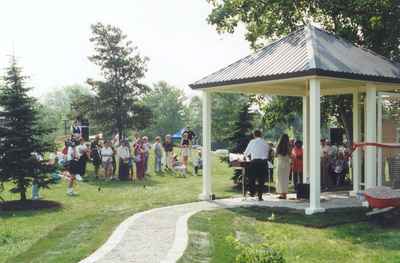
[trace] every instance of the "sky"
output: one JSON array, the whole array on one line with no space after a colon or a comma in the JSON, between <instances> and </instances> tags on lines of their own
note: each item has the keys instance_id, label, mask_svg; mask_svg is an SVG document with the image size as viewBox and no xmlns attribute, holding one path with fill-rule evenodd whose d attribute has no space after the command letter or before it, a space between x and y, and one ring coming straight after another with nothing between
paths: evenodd
<instances>
[{"instance_id":1,"label":"sky","mask_svg":"<svg viewBox=\"0 0 400 263\"><path fill-rule=\"evenodd\" d=\"M240 29L234 34L218 34L213 26L209 25L206 19L212 8L206 0L58 0L0 0L0 67L2 74L9 61L9 56L15 54L26 75L30 76L30 85L34 87L33 95L40 97L53 90L67 85L84 84L87 78L95 78L99 76L98 68L89 61L87 57L93 54L93 46L89 39L91 35L90 25L99 22L110 24L120 27L138 49L141 55L149 57L148 70L144 82L150 85L162 80L185 90L189 97L194 94L187 85L251 53L248 42L244 39L244 30Z\"/></svg>"}]
</instances>

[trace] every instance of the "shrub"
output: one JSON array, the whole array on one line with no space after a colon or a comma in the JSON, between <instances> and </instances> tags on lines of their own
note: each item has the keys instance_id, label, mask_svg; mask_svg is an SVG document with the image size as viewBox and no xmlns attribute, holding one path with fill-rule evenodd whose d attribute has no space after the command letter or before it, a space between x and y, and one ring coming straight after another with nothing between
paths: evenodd
<instances>
[{"instance_id":1,"label":"shrub","mask_svg":"<svg viewBox=\"0 0 400 263\"><path fill-rule=\"evenodd\" d=\"M231 236L226 239L233 247L238 253L235 259L235 263L284 263L285 260L281 252L277 251L270 247L266 244L256 245L250 244L252 245L247 245L243 244L238 240Z\"/></svg>"}]
</instances>

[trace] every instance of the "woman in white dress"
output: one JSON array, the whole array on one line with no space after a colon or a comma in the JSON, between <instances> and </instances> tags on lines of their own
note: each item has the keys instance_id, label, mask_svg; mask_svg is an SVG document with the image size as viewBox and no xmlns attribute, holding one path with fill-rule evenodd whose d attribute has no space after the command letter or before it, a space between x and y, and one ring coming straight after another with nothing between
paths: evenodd
<instances>
[{"instance_id":1,"label":"woman in white dress","mask_svg":"<svg viewBox=\"0 0 400 263\"><path fill-rule=\"evenodd\" d=\"M276 191L279 195L278 199L285 199L288 192L289 177L290 169L290 155L289 138L287 134L283 134L280 139L276 149L277 171L277 178L278 178L276 186Z\"/></svg>"}]
</instances>

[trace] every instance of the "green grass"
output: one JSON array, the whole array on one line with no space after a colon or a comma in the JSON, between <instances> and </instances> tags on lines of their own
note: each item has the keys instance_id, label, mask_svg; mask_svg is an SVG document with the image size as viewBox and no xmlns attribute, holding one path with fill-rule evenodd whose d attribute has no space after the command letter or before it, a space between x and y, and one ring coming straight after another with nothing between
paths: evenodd
<instances>
[{"instance_id":1,"label":"green grass","mask_svg":"<svg viewBox=\"0 0 400 263\"><path fill-rule=\"evenodd\" d=\"M339 262L344 263L348 262L357 263L380 262L384 263L395 262L400 262L400 229L394 229L384 228L368 223L365 216L365 209L345 209L329 211L327 213L310 216L305 216L303 212L289 210L251 207L251 208L222 209L214 211L202 212L189 219L190 239L188 247L180 263L213 262L217 263L233 262L237 253L227 240L227 236L233 236L245 244L266 243L273 248L282 252L287 262Z\"/></svg>"},{"instance_id":2,"label":"green grass","mask_svg":"<svg viewBox=\"0 0 400 263\"><path fill-rule=\"evenodd\" d=\"M151 177L146 183L146 189L141 182L134 184L127 182L103 182L102 191L98 192L98 181L79 182L76 189L80 196L70 197L66 195L66 182L52 186L50 190L41 190L41 196L48 200L54 200L62 203L63 209L44 211L33 211L0 213L0 263L9 262L15 263L20 262L76 262L92 253L104 242L120 222L135 213L157 207L196 201L202 188L201 176L189 176L185 178L181 178L168 174L161 176L152 173L154 163L150 162ZM235 194L230 178L232 173L226 164L222 164L215 158L213 169L213 189L218 198L228 197ZM5 192L1 195L7 200L17 199L18 196ZM88 164L88 174L92 174L92 166Z\"/></svg>"}]
</instances>

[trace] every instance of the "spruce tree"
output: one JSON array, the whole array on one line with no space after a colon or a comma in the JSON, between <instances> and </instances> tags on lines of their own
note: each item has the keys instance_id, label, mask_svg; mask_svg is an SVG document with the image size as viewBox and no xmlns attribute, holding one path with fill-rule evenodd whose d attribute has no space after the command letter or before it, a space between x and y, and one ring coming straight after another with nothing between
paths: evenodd
<instances>
[{"instance_id":1,"label":"spruce tree","mask_svg":"<svg viewBox=\"0 0 400 263\"><path fill-rule=\"evenodd\" d=\"M237 153L243 153L252 137L251 135L253 126L252 123L253 115L249 112L249 108L252 101L247 102L241 109L239 113L239 119L235 122L233 131L228 137L228 141L234 142L234 146L230 150L230 152Z\"/></svg>"},{"instance_id":2,"label":"spruce tree","mask_svg":"<svg viewBox=\"0 0 400 263\"><path fill-rule=\"evenodd\" d=\"M39 115L37 109L38 104L35 99L28 95L30 88L26 87L26 77L22 75L22 71L13 57L4 77L4 82L0 89L0 118L1 122L0 129L0 183L11 181L14 185L11 192L20 194L20 200L23 201L27 200L26 193L29 186L35 181L39 186L44 187L48 185L51 181L48 176L48 168L45 160L38 157L53 149L53 142L42 140L52 131L41 124Z\"/></svg>"}]
</instances>

